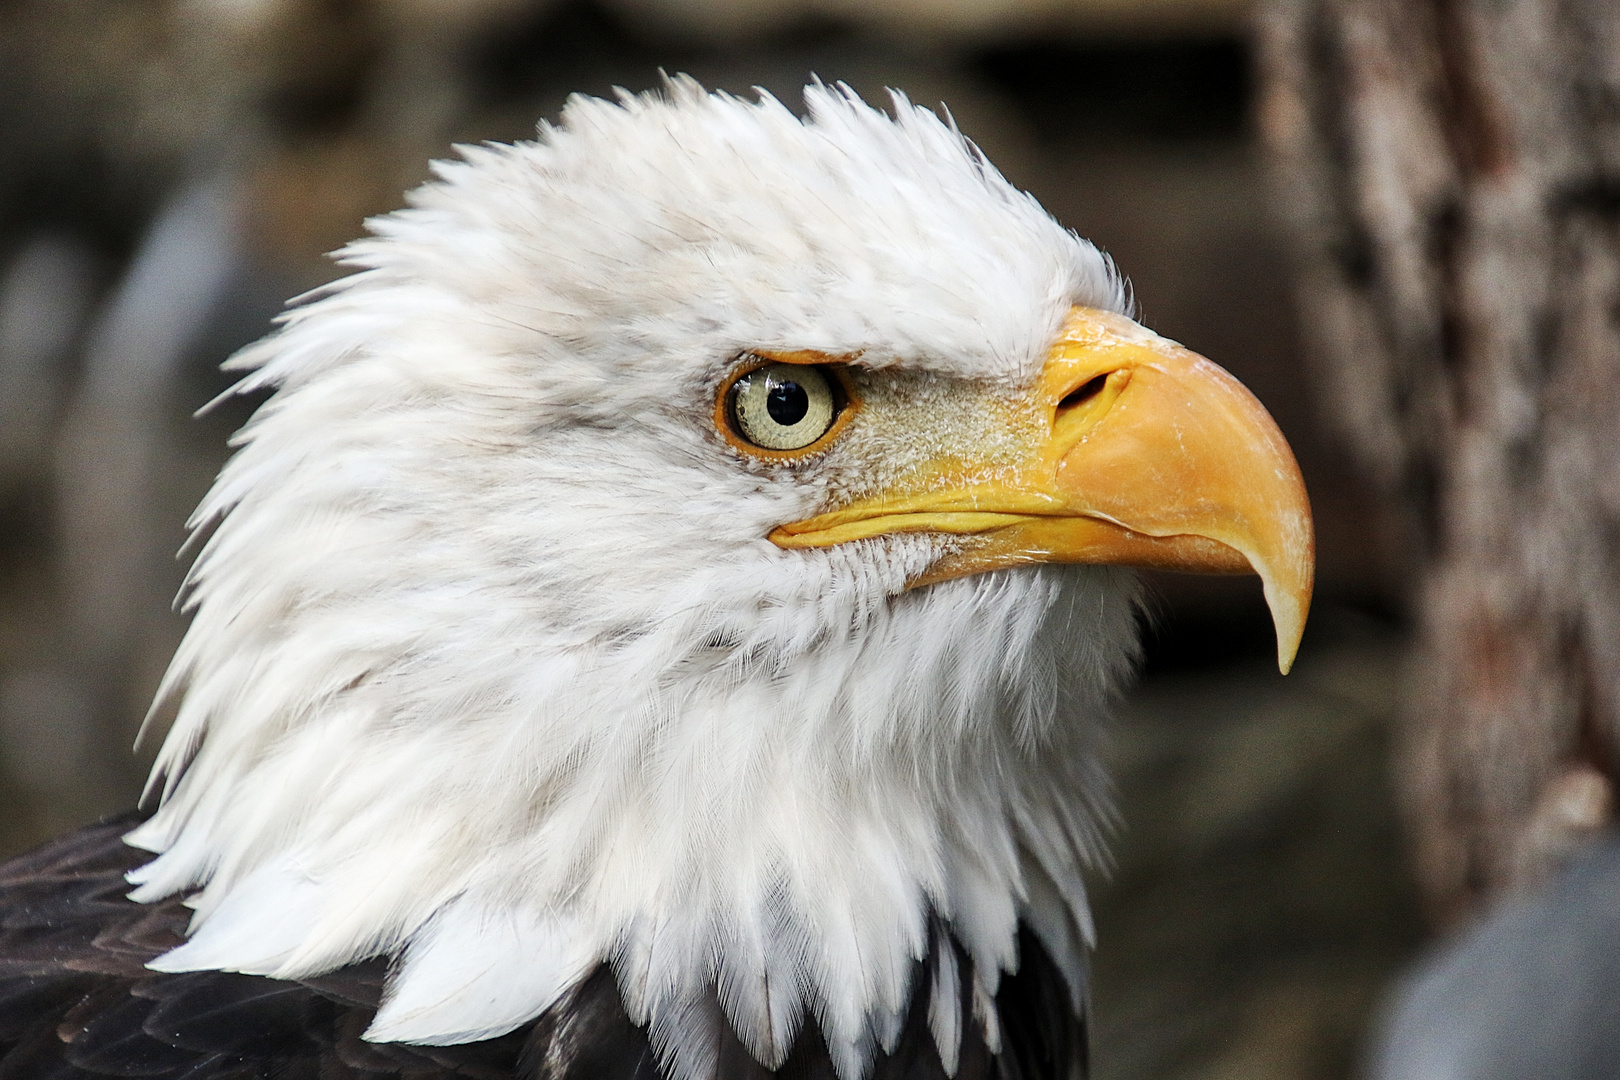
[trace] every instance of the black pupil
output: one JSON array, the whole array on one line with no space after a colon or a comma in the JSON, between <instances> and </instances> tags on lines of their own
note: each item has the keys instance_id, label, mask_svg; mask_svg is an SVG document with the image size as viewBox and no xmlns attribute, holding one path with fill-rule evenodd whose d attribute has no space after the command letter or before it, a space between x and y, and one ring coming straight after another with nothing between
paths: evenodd
<instances>
[{"instance_id":1,"label":"black pupil","mask_svg":"<svg viewBox=\"0 0 1620 1080\"><path fill-rule=\"evenodd\" d=\"M806 416L809 406L808 395L800 384L791 381L773 382L768 392L766 403L767 412L773 421L785 427L791 427L801 421Z\"/></svg>"}]
</instances>

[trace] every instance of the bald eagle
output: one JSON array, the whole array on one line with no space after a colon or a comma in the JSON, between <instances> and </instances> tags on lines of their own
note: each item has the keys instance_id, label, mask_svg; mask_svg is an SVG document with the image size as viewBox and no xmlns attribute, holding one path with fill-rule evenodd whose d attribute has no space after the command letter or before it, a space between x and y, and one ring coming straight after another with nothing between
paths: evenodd
<instances>
[{"instance_id":1,"label":"bald eagle","mask_svg":"<svg viewBox=\"0 0 1620 1080\"><path fill-rule=\"evenodd\" d=\"M1083 1074L1090 919L1081 871L1099 858L1109 806L1096 748L1111 693L1135 654L1135 565L1261 575L1286 671L1300 637L1312 579L1311 522L1295 460L1262 407L1222 369L1130 320L1128 292L1107 258L1014 188L955 129L896 93L888 114L841 87L809 86L804 119L767 96L743 101L677 78L656 95L574 99L534 143L471 147L340 255L353 274L295 303L274 333L231 359L243 392L272 388L191 524L206 533L184 593L193 618L153 708L169 724L142 813L98 824L0 868L0 1078L514 1076L572 1080L756 1078L1067 1078Z\"/></svg>"}]
</instances>

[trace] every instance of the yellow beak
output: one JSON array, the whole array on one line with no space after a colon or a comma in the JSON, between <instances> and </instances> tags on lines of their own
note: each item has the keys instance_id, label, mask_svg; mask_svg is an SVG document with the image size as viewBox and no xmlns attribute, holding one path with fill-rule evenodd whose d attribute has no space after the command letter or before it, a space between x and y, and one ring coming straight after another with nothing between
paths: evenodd
<instances>
[{"instance_id":1,"label":"yellow beak","mask_svg":"<svg viewBox=\"0 0 1620 1080\"><path fill-rule=\"evenodd\" d=\"M994 481L967 478L975 471L948 464L919 489L888 493L773 530L769 538L783 548L822 547L887 533L929 531L972 537L960 550L940 558L913 586L1025 563L1062 562L1119 564L1206 573L1258 573L1276 626L1279 669L1289 671L1303 632L1314 577L1314 540L1308 500L1297 464L1275 423L1252 395L1221 367L1117 314L1075 307L1050 351L1031 403L1045 422L1045 440L1016 463L999 462Z\"/></svg>"}]
</instances>

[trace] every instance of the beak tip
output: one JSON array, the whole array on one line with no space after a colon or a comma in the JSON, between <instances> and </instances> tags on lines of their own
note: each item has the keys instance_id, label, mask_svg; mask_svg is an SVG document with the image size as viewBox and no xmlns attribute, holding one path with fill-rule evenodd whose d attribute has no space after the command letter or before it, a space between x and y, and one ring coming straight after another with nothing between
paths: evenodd
<instances>
[{"instance_id":1,"label":"beak tip","mask_svg":"<svg viewBox=\"0 0 1620 1080\"><path fill-rule=\"evenodd\" d=\"M1272 613L1277 643L1278 668L1281 674L1288 675L1296 659L1301 643L1310 601L1310 589L1286 593L1281 596L1275 595L1267 582L1267 601Z\"/></svg>"},{"instance_id":2,"label":"beak tip","mask_svg":"<svg viewBox=\"0 0 1620 1080\"><path fill-rule=\"evenodd\" d=\"M1315 572L1315 552L1314 533L1302 482L1298 487L1302 510L1291 520L1292 527L1280 531L1275 548L1246 551L1252 570L1260 577L1265 600L1272 616L1277 647L1278 666L1281 674L1286 675L1291 671L1301 644L1313 596Z\"/></svg>"}]
</instances>

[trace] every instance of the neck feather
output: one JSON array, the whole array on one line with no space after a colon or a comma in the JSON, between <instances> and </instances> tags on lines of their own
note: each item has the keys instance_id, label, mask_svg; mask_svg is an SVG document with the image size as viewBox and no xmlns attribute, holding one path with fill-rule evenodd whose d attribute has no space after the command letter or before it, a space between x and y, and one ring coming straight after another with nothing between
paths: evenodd
<instances>
[{"instance_id":1,"label":"neck feather","mask_svg":"<svg viewBox=\"0 0 1620 1080\"><path fill-rule=\"evenodd\" d=\"M703 1062L683 1058L686 1029L719 1006L744 1045L765 1065L778 1065L807 1016L817 1019L842 1076L853 1080L900 1029L934 919L943 920L971 963L982 1001L992 1000L1000 973L1015 968L1018 922L1036 932L1079 994L1089 929L1081 867L1098 855L1103 786L1094 751L1107 693L1128 658L1115 643L1133 638L1134 599L1127 575L1092 568L1001 573L873 599L849 567L884 561L829 558L812 617L797 625L779 609L721 618L710 604L670 611L646 632L584 644L516 633L520 614L487 611L447 637L422 622L372 619L372 637L349 649L334 646L330 614L251 633L227 628L187 652L181 717L164 748L169 790L159 812L128 839L160 856L132 876L139 901L196 889L192 937L152 966L165 971L220 969L283 977L306 976L379 954L400 958L368 1039L443 1044L494 1037L538 1015L605 962L612 966L631 1020L648 1026L663 1063L680 1079L703 1075Z\"/></svg>"}]
</instances>

